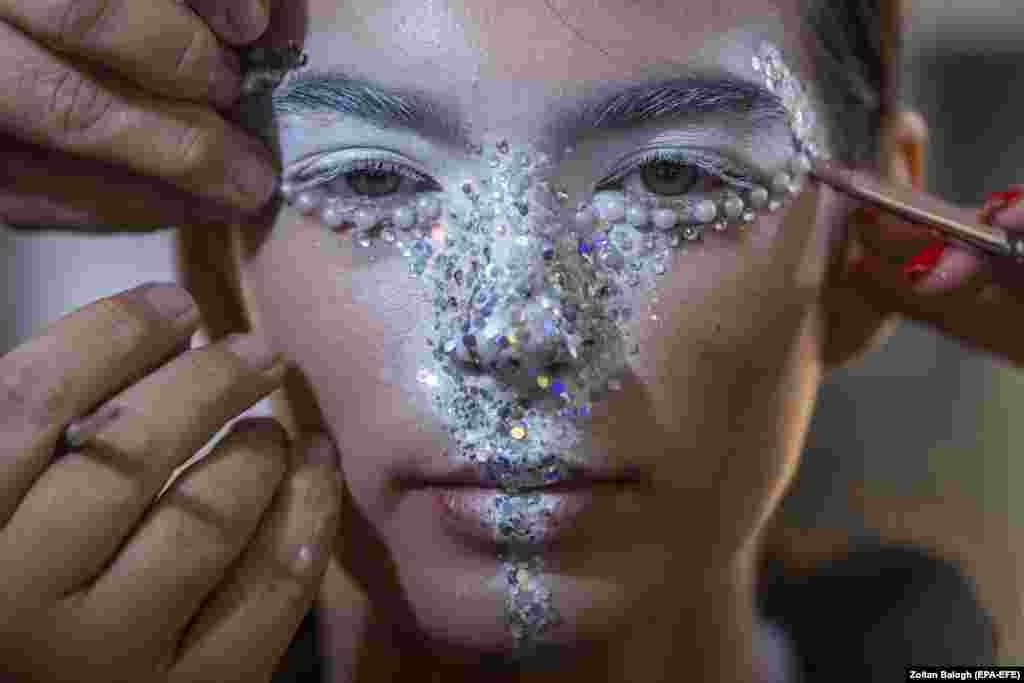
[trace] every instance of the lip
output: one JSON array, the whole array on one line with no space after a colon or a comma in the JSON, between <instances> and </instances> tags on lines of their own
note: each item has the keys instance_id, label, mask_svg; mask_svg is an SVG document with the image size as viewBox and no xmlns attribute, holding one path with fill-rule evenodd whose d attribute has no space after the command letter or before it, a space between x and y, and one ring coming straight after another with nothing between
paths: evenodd
<instances>
[{"instance_id":1,"label":"lip","mask_svg":"<svg viewBox=\"0 0 1024 683\"><path fill-rule=\"evenodd\" d=\"M496 546L545 546L567 541L579 534L582 519L591 511L631 488L630 484L623 482L577 482L561 484L515 493L507 492L500 489L471 486L434 486L429 489L439 512L444 530L455 538L475 547L492 550Z\"/></svg>"},{"instance_id":2,"label":"lip","mask_svg":"<svg viewBox=\"0 0 1024 683\"><path fill-rule=\"evenodd\" d=\"M497 481L487 476L484 466L468 463L457 465L446 463L422 463L398 474L399 488L409 489L428 488L454 488L467 487L494 490L503 490ZM590 465L572 467L543 484L520 488L521 492L554 493L591 489L596 485L626 485L641 486L649 484L649 479L643 470L633 467L603 468Z\"/></svg>"}]
</instances>

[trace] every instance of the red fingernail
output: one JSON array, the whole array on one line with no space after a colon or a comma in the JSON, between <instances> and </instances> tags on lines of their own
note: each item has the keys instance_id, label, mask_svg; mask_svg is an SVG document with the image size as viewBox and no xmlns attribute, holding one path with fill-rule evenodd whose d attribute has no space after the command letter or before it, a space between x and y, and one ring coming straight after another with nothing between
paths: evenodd
<instances>
[{"instance_id":1,"label":"red fingernail","mask_svg":"<svg viewBox=\"0 0 1024 683\"><path fill-rule=\"evenodd\" d=\"M904 265L903 270L904 275L913 283L924 277L933 271L944 253L946 248L945 242L938 240L930 243L914 256Z\"/></svg>"},{"instance_id":2,"label":"red fingernail","mask_svg":"<svg viewBox=\"0 0 1024 683\"><path fill-rule=\"evenodd\" d=\"M986 202L1009 205L1016 203L1024 194L1024 190L1010 190L1012 191L1000 192L995 192L990 194Z\"/></svg>"},{"instance_id":3,"label":"red fingernail","mask_svg":"<svg viewBox=\"0 0 1024 683\"><path fill-rule=\"evenodd\" d=\"M982 222L988 224L993 224L995 214L1004 210L1012 207L1019 202L1024 195L1024 188L1016 188L1003 192L994 192L989 195L982 209Z\"/></svg>"}]
</instances>

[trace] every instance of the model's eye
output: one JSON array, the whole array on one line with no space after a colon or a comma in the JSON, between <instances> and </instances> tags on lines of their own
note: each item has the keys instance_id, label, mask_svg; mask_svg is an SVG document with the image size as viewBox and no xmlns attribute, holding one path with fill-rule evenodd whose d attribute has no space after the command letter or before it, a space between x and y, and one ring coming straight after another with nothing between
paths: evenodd
<instances>
[{"instance_id":1,"label":"model's eye","mask_svg":"<svg viewBox=\"0 0 1024 683\"><path fill-rule=\"evenodd\" d=\"M752 188L755 181L748 173L731 162L702 151L678 150L654 150L645 152L623 163L609 178L598 185L597 191L611 189L620 184L632 193L671 197L687 194L709 192L728 185L738 188Z\"/></svg>"},{"instance_id":2,"label":"model's eye","mask_svg":"<svg viewBox=\"0 0 1024 683\"><path fill-rule=\"evenodd\" d=\"M358 194L369 197L387 196L397 191L401 185L404 177L391 171L354 171L343 176L351 189Z\"/></svg>"},{"instance_id":3,"label":"model's eye","mask_svg":"<svg viewBox=\"0 0 1024 683\"><path fill-rule=\"evenodd\" d=\"M317 188L330 197L382 199L435 191L442 189L430 177L403 164L380 158L351 158L350 153L344 159L329 155L285 174L285 179L300 190Z\"/></svg>"},{"instance_id":4,"label":"model's eye","mask_svg":"<svg viewBox=\"0 0 1024 683\"><path fill-rule=\"evenodd\" d=\"M691 190L700 180L701 170L691 165L678 164L670 161L657 161L644 165L640 172L641 178L646 189L656 194L670 196L682 194Z\"/></svg>"}]
</instances>

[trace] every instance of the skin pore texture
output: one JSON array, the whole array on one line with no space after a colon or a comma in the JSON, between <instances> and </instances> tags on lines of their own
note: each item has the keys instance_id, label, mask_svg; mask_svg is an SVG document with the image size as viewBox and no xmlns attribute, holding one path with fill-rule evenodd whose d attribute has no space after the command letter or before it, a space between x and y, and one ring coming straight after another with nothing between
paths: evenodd
<instances>
[{"instance_id":1,"label":"skin pore texture","mask_svg":"<svg viewBox=\"0 0 1024 683\"><path fill-rule=\"evenodd\" d=\"M565 2L381 3L310 0L305 15L285 22L309 57L308 69L331 70L397 91L410 88L445 103L466 146L336 113L282 112L275 122L286 201L269 226L237 226L235 255L248 317L293 363L316 404L312 409L292 382L281 417L289 429L321 422L339 448L350 500L336 558L374 604L377 640L390 640L394 671L419 648L436 654L430 666L469 676L482 671L584 673L595 680L658 680L683 666L699 680L749 680L757 668L752 564L757 534L794 475L822 372L819 294L841 224L839 200L800 178L805 155L828 154L827 135L813 122L815 98L794 3L747 0L684 3ZM573 106L646 81L724 76L766 87L764 60L770 61L781 87L782 118L706 111L610 130L566 130L555 126ZM447 472L458 466L474 467L503 487L499 494L454 497L409 481L416 474ZM631 477L629 485L597 487L585 500L523 489L571 480L587 467ZM631 170L612 184L604 181L650 150L688 150L672 176ZM370 159L410 167L431 182L391 174L325 177L337 164ZM338 656L353 629L327 608L324 649ZM453 531L452 517L482 519L474 539ZM560 506L578 506L565 528L551 522ZM655 196L649 186L660 179L676 196ZM359 198L359 188L386 188L379 199ZM301 72L278 88L279 97L302 80ZM702 168L689 179L683 163Z\"/></svg>"}]
</instances>

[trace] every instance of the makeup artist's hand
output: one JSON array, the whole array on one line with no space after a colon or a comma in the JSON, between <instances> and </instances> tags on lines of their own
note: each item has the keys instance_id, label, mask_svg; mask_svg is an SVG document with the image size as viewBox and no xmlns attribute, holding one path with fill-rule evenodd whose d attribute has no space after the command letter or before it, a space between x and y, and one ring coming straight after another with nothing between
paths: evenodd
<instances>
[{"instance_id":1,"label":"makeup artist's hand","mask_svg":"<svg viewBox=\"0 0 1024 683\"><path fill-rule=\"evenodd\" d=\"M0 177L0 222L18 228L106 231L144 232L209 219L230 220L235 210L252 211L261 207L272 194L275 175L269 149L220 114L238 100L240 88L240 59L231 47L253 42L268 28L267 0L0 0L0 153L5 171Z\"/></svg>"},{"instance_id":2,"label":"makeup artist's hand","mask_svg":"<svg viewBox=\"0 0 1024 683\"><path fill-rule=\"evenodd\" d=\"M181 471L182 466L228 422L281 385L286 367L253 335L231 335L221 342L189 351L199 315L189 295L178 287L137 288L74 311L0 359L0 657L0 680L55 683L219 683L268 681L319 590L338 527L340 500L336 455L328 439L292 445L283 427L267 418L240 419L208 455ZM66 450L60 434L71 421L79 419L81 448Z\"/></svg>"},{"instance_id":3,"label":"makeup artist's hand","mask_svg":"<svg viewBox=\"0 0 1024 683\"><path fill-rule=\"evenodd\" d=\"M851 227L851 236L857 239L863 250L863 257L849 276L854 285L883 313L895 313L928 325L958 340L970 348L991 353L1024 369L1024 303L1024 265L1018 265L1007 259L971 252L951 242L947 244L928 228L907 222L889 214L861 209ZM1019 186L1006 193L994 193L978 212L978 222L995 225L1013 232L1024 232L1024 186Z\"/></svg>"}]
</instances>

